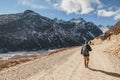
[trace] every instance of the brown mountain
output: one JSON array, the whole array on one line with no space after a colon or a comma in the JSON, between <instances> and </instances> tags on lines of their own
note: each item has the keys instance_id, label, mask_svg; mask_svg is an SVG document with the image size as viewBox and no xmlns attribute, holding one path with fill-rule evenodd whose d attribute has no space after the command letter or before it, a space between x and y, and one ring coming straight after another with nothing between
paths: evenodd
<instances>
[{"instance_id":1,"label":"brown mountain","mask_svg":"<svg viewBox=\"0 0 120 80\"><path fill-rule=\"evenodd\" d=\"M110 39L111 36L120 34L120 21L117 22L117 23L106 32L97 38L101 38L103 40Z\"/></svg>"},{"instance_id":2,"label":"brown mountain","mask_svg":"<svg viewBox=\"0 0 120 80\"><path fill-rule=\"evenodd\" d=\"M109 29L106 33L115 34L116 35L120 33L120 21L116 23L113 27Z\"/></svg>"}]
</instances>

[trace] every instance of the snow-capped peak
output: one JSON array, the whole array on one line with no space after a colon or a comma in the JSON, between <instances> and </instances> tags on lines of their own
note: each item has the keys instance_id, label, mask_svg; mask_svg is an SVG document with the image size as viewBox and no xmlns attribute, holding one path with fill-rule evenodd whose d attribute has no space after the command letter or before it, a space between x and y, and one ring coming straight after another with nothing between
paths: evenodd
<instances>
[{"instance_id":1,"label":"snow-capped peak","mask_svg":"<svg viewBox=\"0 0 120 80\"><path fill-rule=\"evenodd\" d=\"M87 22L82 18L78 18L76 19L74 18L69 21L77 24L80 23L82 23Z\"/></svg>"},{"instance_id":2,"label":"snow-capped peak","mask_svg":"<svg viewBox=\"0 0 120 80\"><path fill-rule=\"evenodd\" d=\"M39 14L31 10L28 10L24 11L24 14L27 15L31 15L31 16L35 15L39 15Z\"/></svg>"},{"instance_id":3,"label":"snow-capped peak","mask_svg":"<svg viewBox=\"0 0 120 80\"><path fill-rule=\"evenodd\" d=\"M111 27L112 26L108 26L98 25L98 26L103 32L104 33L110 29Z\"/></svg>"}]
</instances>

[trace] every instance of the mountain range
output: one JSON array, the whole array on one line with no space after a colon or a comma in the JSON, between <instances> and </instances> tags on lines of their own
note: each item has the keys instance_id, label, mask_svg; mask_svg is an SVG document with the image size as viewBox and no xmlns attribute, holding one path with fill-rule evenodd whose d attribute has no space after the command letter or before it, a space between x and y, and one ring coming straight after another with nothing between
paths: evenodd
<instances>
[{"instance_id":1,"label":"mountain range","mask_svg":"<svg viewBox=\"0 0 120 80\"><path fill-rule=\"evenodd\" d=\"M74 18L68 21L60 20L56 19L58 18L52 19L42 16L35 12L31 10L27 10L21 13L11 14L0 15L0 52L17 51L29 51L34 50L53 49L65 47L69 47L81 45L83 44L85 40L91 40L100 35L103 33L98 26L97 27L94 23L85 21L83 18L74 19L76 18Z\"/></svg>"}]
</instances>

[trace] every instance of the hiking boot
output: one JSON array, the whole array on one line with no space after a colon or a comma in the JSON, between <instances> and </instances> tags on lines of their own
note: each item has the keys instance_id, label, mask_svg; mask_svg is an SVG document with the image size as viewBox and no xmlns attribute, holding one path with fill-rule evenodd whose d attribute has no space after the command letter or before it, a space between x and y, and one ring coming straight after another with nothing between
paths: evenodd
<instances>
[{"instance_id":1,"label":"hiking boot","mask_svg":"<svg viewBox=\"0 0 120 80\"><path fill-rule=\"evenodd\" d=\"M87 69L89 66L88 65L88 61L86 64Z\"/></svg>"}]
</instances>

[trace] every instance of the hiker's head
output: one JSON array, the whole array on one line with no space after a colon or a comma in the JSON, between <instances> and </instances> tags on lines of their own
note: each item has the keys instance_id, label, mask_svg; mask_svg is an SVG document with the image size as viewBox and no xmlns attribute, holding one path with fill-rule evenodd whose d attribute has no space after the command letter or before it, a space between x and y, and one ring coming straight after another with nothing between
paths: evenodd
<instances>
[{"instance_id":1,"label":"hiker's head","mask_svg":"<svg viewBox=\"0 0 120 80\"><path fill-rule=\"evenodd\" d=\"M85 44L88 44L88 41L85 41Z\"/></svg>"}]
</instances>

